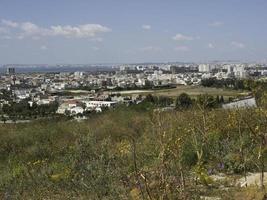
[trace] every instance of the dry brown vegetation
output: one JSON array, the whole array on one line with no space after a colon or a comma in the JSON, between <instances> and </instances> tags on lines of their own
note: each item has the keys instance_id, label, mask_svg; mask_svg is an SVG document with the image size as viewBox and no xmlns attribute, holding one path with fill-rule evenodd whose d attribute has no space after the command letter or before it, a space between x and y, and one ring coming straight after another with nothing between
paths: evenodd
<instances>
[{"instance_id":1,"label":"dry brown vegetation","mask_svg":"<svg viewBox=\"0 0 267 200\"><path fill-rule=\"evenodd\" d=\"M166 112L144 111L137 111L133 108L121 108L98 115L92 116L89 120L82 122L59 120L38 121L28 124L0 125L0 152L1 156L0 169L1 176L0 183L0 194L3 199L157 199L198 199L202 196L219 197L223 199L237 199L235 195L246 196L251 200L254 193L255 199L262 198L264 193L263 185L256 188L239 189L234 183L234 178L230 178L222 182L214 180L211 176L222 172L227 177L246 177L248 172L261 172L266 171L266 147L267 113L265 109L259 108L240 110L204 109L200 106L186 110Z\"/></svg>"}]
</instances>

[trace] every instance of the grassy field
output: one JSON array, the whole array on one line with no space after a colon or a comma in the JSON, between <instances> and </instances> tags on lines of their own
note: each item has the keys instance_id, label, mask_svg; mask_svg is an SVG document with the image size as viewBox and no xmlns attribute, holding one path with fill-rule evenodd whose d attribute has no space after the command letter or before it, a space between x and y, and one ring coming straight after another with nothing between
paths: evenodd
<instances>
[{"instance_id":1,"label":"grassy field","mask_svg":"<svg viewBox=\"0 0 267 200\"><path fill-rule=\"evenodd\" d=\"M79 123L62 119L40 120L25 124L0 124L0 199L102 199L109 200L120 199L124 200L129 199L137 200L150 199L174 199L183 200L187 199L258 200L262 200L265 192L253 184L246 188L240 188L237 184L243 176L243 162L240 156L240 141L244 142L244 155L247 159L246 164L246 171L257 173L261 172L258 167L261 162L258 158L261 141L245 127L248 122L252 130L265 130L265 124L258 124L263 113L259 113L253 110L244 110L239 114L221 109L207 110L206 117L205 131L202 127L203 115L201 110L190 110L167 112L137 111L131 107L125 107L120 109L112 110L93 116L89 119ZM198 159L199 145L201 144L202 157ZM240 128L237 122L241 123L242 135L238 135ZM206 132L204 138L202 129ZM244 117L239 122L240 116ZM261 158L266 158L265 153Z\"/></svg>"},{"instance_id":2,"label":"grassy field","mask_svg":"<svg viewBox=\"0 0 267 200\"><path fill-rule=\"evenodd\" d=\"M195 86L176 86L178 87L172 89L152 90L147 90L147 92L144 90L133 90L132 92L130 91L121 91L117 93L121 93L122 95L139 94L143 95L152 94L157 96L161 96L176 97L182 93L186 93L193 97L202 94L207 94L215 96L220 95L222 95L226 97L231 97L244 96L248 95L248 92L241 91L228 89L208 88L209 87Z\"/></svg>"}]
</instances>

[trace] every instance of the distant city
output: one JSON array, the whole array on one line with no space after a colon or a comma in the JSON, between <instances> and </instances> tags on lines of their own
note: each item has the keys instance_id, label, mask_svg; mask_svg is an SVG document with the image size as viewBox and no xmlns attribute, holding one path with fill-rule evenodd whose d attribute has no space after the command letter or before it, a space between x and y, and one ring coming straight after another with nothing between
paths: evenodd
<instances>
[{"instance_id":1,"label":"distant city","mask_svg":"<svg viewBox=\"0 0 267 200\"><path fill-rule=\"evenodd\" d=\"M6 91L10 91L10 99L0 99L1 106L8 105L12 102L16 102L27 101L30 106L37 105L46 105L57 104L57 114L66 114L75 116L80 115L86 112L102 112L103 108L107 108L114 107L118 104L138 104L144 100L144 96L139 95L154 89L163 89L174 88L180 85L189 86L199 86L205 80L211 79L216 80L240 80L245 79L262 80L267 78L267 65L252 63L248 64L242 63L232 63L227 62L223 63L170 63L136 64L110 65L63 65L51 66L7 65L2 67L2 74L0 78L0 89Z\"/></svg>"}]
</instances>

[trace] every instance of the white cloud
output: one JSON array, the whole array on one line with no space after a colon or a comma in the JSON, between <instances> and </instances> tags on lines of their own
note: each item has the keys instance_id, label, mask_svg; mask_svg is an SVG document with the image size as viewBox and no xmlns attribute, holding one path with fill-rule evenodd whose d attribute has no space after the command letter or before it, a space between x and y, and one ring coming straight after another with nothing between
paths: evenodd
<instances>
[{"instance_id":1,"label":"white cloud","mask_svg":"<svg viewBox=\"0 0 267 200\"><path fill-rule=\"evenodd\" d=\"M99 24L84 24L86 25L72 26L69 25L65 26L52 26L50 30L49 31L51 35L56 36L64 36L68 38L74 37L77 38L91 38L96 36L97 34L102 33L110 32L112 30L108 28Z\"/></svg>"},{"instance_id":2,"label":"white cloud","mask_svg":"<svg viewBox=\"0 0 267 200\"><path fill-rule=\"evenodd\" d=\"M245 44L244 44L240 42L233 41L232 43L231 41L231 45L236 48L245 48Z\"/></svg>"},{"instance_id":3,"label":"white cloud","mask_svg":"<svg viewBox=\"0 0 267 200\"><path fill-rule=\"evenodd\" d=\"M40 49L45 51L46 49L47 51L48 47L44 45L43 44L40 48Z\"/></svg>"},{"instance_id":4,"label":"white cloud","mask_svg":"<svg viewBox=\"0 0 267 200\"><path fill-rule=\"evenodd\" d=\"M161 51L161 48L152 46L146 46L148 47L144 47L140 49L140 51L145 52L157 52Z\"/></svg>"},{"instance_id":5,"label":"white cloud","mask_svg":"<svg viewBox=\"0 0 267 200\"><path fill-rule=\"evenodd\" d=\"M18 27L18 23L16 22L12 22L14 21L2 19L1 21L3 25L4 24L6 26L14 28Z\"/></svg>"},{"instance_id":6,"label":"white cloud","mask_svg":"<svg viewBox=\"0 0 267 200\"><path fill-rule=\"evenodd\" d=\"M63 25L65 26L60 25L52 26L48 28L44 27L41 27L31 22L26 22L20 23L14 22L7 20L2 20L2 23L10 27L16 28L18 33L17 37L18 39L22 39L26 37L36 38L52 36L56 36L68 38L88 38L93 39L97 38L98 41L103 39L99 39L98 34L110 32L111 30L110 28L103 26L99 24L84 24L75 26L67 25Z\"/></svg>"},{"instance_id":7,"label":"white cloud","mask_svg":"<svg viewBox=\"0 0 267 200\"><path fill-rule=\"evenodd\" d=\"M209 26L214 27L220 27L224 25L224 23L219 21L217 21L210 23Z\"/></svg>"},{"instance_id":8,"label":"white cloud","mask_svg":"<svg viewBox=\"0 0 267 200\"><path fill-rule=\"evenodd\" d=\"M173 37L173 40L178 41L189 41L194 40L194 38L190 36L187 36L179 33L177 34Z\"/></svg>"},{"instance_id":9,"label":"white cloud","mask_svg":"<svg viewBox=\"0 0 267 200\"><path fill-rule=\"evenodd\" d=\"M149 25L142 25L142 29L146 30L150 30L151 28L151 26Z\"/></svg>"},{"instance_id":10,"label":"white cloud","mask_svg":"<svg viewBox=\"0 0 267 200\"><path fill-rule=\"evenodd\" d=\"M21 35L26 37L27 36L44 36L48 35L49 31L48 29L41 28L34 24L30 22L25 22L20 25L20 29L23 31Z\"/></svg>"},{"instance_id":11,"label":"white cloud","mask_svg":"<svg viewBox=\"0 0 267 200\"><path fill-rule=\"evenodd\" d=\"M208 46L208 48L214 49L216 47L211 43L209 43Z\"/></svg>"},{"instance_id":12,"label":"white cloud","mask_svg":"<svg viewBox=\"0 0 267 200\"><path fill-rule=\"evenodd\" d=\"M176 51L180 51L185 52L190 50L189 47L185 46L177 46L173 49Z\"/></svg>"}]
</instances>

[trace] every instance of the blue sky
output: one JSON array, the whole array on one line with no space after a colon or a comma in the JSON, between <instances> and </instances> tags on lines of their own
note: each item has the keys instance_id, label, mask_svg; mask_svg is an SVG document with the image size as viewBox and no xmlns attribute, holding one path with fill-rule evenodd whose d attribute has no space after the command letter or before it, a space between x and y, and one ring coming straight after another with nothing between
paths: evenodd
<instances>
[{"instance_id":1,"label":"blue sky","mask_svg":"<svg viewBox=\"0 0 267 200\"><path fill-rule=\"evenodd\" d=\"M4 64L11 63L45 63L49 64L62 63L111 63L146 62L187 61L197 61L201 62L219 60L267 61L267 0L261 0L0 0L0 63Z\"/></svg>"}]
</instances>

